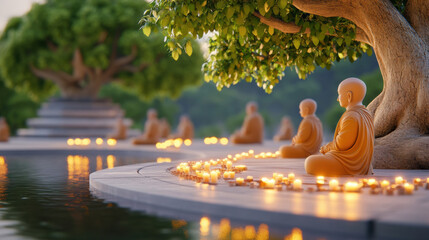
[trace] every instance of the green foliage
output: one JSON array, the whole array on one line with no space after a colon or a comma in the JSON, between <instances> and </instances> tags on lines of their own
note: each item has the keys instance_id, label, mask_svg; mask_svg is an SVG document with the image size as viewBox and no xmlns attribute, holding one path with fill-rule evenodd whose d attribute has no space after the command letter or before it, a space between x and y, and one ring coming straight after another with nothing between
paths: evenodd
<instances>
[{"instance_id":1,"label":"green foliage","mask_svg":"<svg viewBox=\"0 0 429 240\"><path fill-rule=\"evenodd\" d=\"M25 94L19 93L12 89L6 87L3 81L0 81L0 116L5 117L10 129L13 135L17 129L22 128L26 126L26 119L31 117L35 117L40 104L32 100L27 96Z\"/></svg>"},{"instance_id":2,"label":"green foliage","mask_svg":"<svg viewBox=\"0 0 429 240\"><path fill-rule=\"evenodd\" d=\"M243 79L250 82L254 79L259 87L263 87L269 94L282 77L286 67L293 67L300 78L304 79L308 73L312 72L319 66L329 69L335 61L347 58L352 62L361 57L363 53L372 54L372 50L368 45L354 41L356 33L356 26L351 22L345 19L335 17L327 18L301 12L291 4L291 0L256 0L252 1L202 0L174 1L162 0L152 2L151 9L146 11L142 18L141 23L144 29L159 30L166 37L169 49L173 52L173 56L176 60L183 51L184 47L180 42L190 37L195 38L201 37L208 32L217 32L210 40L210 55L208 61L203 65L206 80L214 82L218 89L236 84ZM267 18L273 17L287 23L293 23L302 27L301 32L294 34L285 34L260 22L254 13L258 13ZM310 34L303 33L306 29L310 29Z\"/></svg>"},{"instance_id":3,"label":"green foliage","mask_svg":"<svg viewBox=\"0 0 429 240\"><path fill-rule=\"evenodd\" d=\"M131 56L133 47L137 49L137 54L129 66L142 69L132 73L129 68L121 70L111 78L120 79L122 85L137 91L146 98L169 95L177 97L184 87L201 83L202 76L200 67L203 61L202 56L199 49L194 41L186 40L188 46L192 46L194 50L191 57L184 57L179 61L175 62L170 58L161 34L153 34L149 39L140 31L138 22L144 10L148 8L147 2L143 0L48 0L43 4L34 4L31 10L24 16L11 19L0 38L0 70L3 74L7 85L18 90L26 90L34 97L42 97L51 95L57 89L52 82L42 80L34 75L30 68L32 66L39 69L54 71L72 75L74 70L71 63L76 49L80 49L83 56L83 63L94 72L103 72L110 67L113 61L122 57ZM92 75L87 74L85 81L80 83L83 87L87 85L87 81L93 81Z\"/></svg>"}]
</instances>

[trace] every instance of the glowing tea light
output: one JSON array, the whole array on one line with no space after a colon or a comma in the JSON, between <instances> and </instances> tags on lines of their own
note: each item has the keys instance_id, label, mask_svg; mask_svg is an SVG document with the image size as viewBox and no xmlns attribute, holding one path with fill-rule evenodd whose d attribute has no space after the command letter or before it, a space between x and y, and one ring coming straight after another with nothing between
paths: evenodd
<instances>
[{"instance_id":1,"label":"glowing tea light","mask_svg":"<svg viewBox=\"0 0 429 240\"><path fill-rule=\"evenodd\" d=\"M112 138L111 138L107 140L107 144L110 146L115 146L117 144L117 140Z\"/></svg>"},{"instance_id":2,"label":"glowing tea light","mask_svg":"<svg viewBox=\"0 0 429 240\"><path fill-rule=\"evenodd\" d=\"M399 176L395 178L395 184L403 184L404 183L404 179L400 176Z\"/></svg>"},{"instance_id":3,"label":"glowing tea light","mask_svg":"<svg viewBox=\"0 0 429 240\"><path fill-rule=\"evenodd\" d=\"M202 164L200 163L202 162L197 162L193 165L196 167L194 168L198 170L201 169Z\"/></svg>"},{"instance_id":4,"label":"glowing tea light","mask_svg":"<svg viewBox=\"0 0 429 240\"><path fill-rule=\"evenodd\" d=\"M297 179L293 181L293 190L301 190L302 188L302 181L299 179Z\"/></svg>"},{"instance_id":5,"label":"glowing tea light","mask_svg":"<svg viewBox=\"0 0 429 240\"><path fill-rule=\"evenodd\" d=\"M356 182L347 182L344 186L344 190L347 192L356 192L360 190L360 185Z\"/></svg>"},{"instance_id":6,"label":"glowing tea light","mask_svg":"<svg viewBox=\"0 0 429 240\"><path fill-rule=\"evenodd\" d=\"M185 139L184 144L186 146L190 146L192 144L192 140L188 139Z\"/></svg>"},{"instance_id":7,"label":"glowing tea light","mask_svg":"<svg viewBox=\"0 0 429 240\"><path fill-rule=\"evenodd\" d=\"M383 180L383 182L382 180L380 184L382 188L386 188L390 186L390 182L386 180Z\"/></svg>"},{"instance_id":8,"label":"glowing tea light","mask_svg":"<svg viewBox=\"0 0 429 240\"><path fill-rule=\"evenodd\" d=\"M329 181L329 189L332 191L337 191L341 188L339 188L339 184L338 180L334 179L333 179Z\"/></svg>"},{"instance_id":9,"label":"glowing tea light","mask_svg":"<svg viewBox=\"0 0 429 240\"><path fill-rule=\"evenodd\" d=\"M206 137L205 139L204 137L204 144L208 145L211 144L210 138Z\"/></svg>"},{"instance_id":10,"label":"glowing tea light","mask_svg":"<svg viewBox=\"0 0 429 240\"><path fill-rule=\"evenodd\" d=\"M204 170L208 172L210 171L210 163L209 162L205 162L204 165Z\"/></svg>"},{"instance_id":11,"label":"glowing tea light","mask_svg":"<svg viewBox=\"0 0 429 240\"><path fill-rule=\"evenodd\" d=\"M248 151L249 157L253 157L254 153L254 149L253 151L252 149Z\"/></svg>"},{"instance_id":12,"label":"glowing tea light","mask_svg":"<svg viewBox=\"0 0 429 240\"><path fill-rule=\"evenodd\" d=\"M275 157L279 157L280 155L280 151L276 151L275 153Z\"/></svg>"},{"instance_id":13,"label":"glowing tea light","mask_svg":"<svg viewBox=\"0 0 429 240\"><path fill-rule=\"evenodd\" d=\"M416 185L420 185L422 181L421 180L420 178L414 178L413 183Z\"/></svg>"},{"instance_id":14,"label":"glowing tea light","mask_svg":"<svg viewBox=\"0 0 429 240\"><path fill-rule=\"evenodd\" d=\"M228 139L224 137L225 138L221 138L220 140L220 144L223 145L227 145L229 141Z\"/></svg>"},{"instance_id":15,"label":"glowing tea light","mask_svg":"<svg viewBox=\"0 0 429 240\"><path fill-rule=\"evenodd\" d=\"M235 178L235 172L234 171L230 171L230 178Z\"/></svg>"},{"instance_id":16,"label":"glowing tea light","mask_svg":"<svg viewBox=\"0 0 429 240\"><path fill-rule=\"evenodd\" d=\"M429 185L429 176L426 181L426 183L428 183Z\"/></svg>"},{"instance_id":17,"label":"glowing tea light","mask_svg":"<svg viewBox=\"0 0 429 240\"><path fill-rule=\"evenodd\" d=\"M293 182L295 178L295 174L293 173L292 173L288 174L288 176L289 182Z\"/></svg>"},{"instance_id":18,"label":"glowing tea light","mask_svg":"<svg viewBox=\"0 0 429 240\"><path fill-rule=\"evenodd\" d=\"M187 166L183 168L185 174L189 174L190 172L190 168L191 167Z\"/></svg>"},{"instance_id":19,"label":"glowing tea light","mask_svg":"<svg viewBox=\"0 0 429 240\"><path fill-rule=\"evenodd\" d=\"M369 186L373 188L374 188L378 185L378 181L377 183L376 179L372 178L370 180L369 178L367 182L368 186Z\"/></svg>"},{"instance_id":20,"label":"glowing tea light","mask_svg":"<svg viewBox=\"0 0 429 240\"><path fill-rule=\"evenodd\" d=\"M173 143L174 147L176 148L180 148L183 142L184 141L180 138L178 138L174 140Z\"/></svg>"},{"instance_id":21,"label":"glowing tea light","mask_svg":"<svg viewBox=\"0 0 429 240\"><path fill-rule=\"evenodd\" d=\"M289 184L289 178L287 177L283 177L282 180L283 183L288 184Z\"/></svg>"},{"instance_id":22,"label":"glowing tea light","mask_svg":"<svg viewBox=\"0 0 429 240\"><path fill-rule=\"evenodd\" d=\"M405 194L409 195L413 194L414 190L414 186L413 184L405 183L404 186Z\"/></svg>"},{"instance_id":23,"label":"glowing tea light","mask_svg":"<svg viewBox=\"0 0 429 240\"><path fill-rule=\"evenodd\" d=\"M253 176L247 176L246 180L247 178L247 181L251 181L249 182L253 181Z\"/></svg>"},{"instance_id":24,"label":"glowing tea light","mask_svg":"<svg viewBox=\"0 0 429 240\"><path fill-rule=\"evenodd\" d=\"M273 174L273 179L276 179L278 174L279 173L275 172Z\"/></svg>"},{"instance_id":25,"label":"glowing tea light","mask_svg":"<svg viewBox=\"0 0 429 240\"><path fill-rule=\"evenodd\" d=\"M244 171L248 168L244 165L237 165L235 168L239 171Z\"/></svg>"},{"instance_id":26,"label":"glowing tea light","mask_svg":"<svg viewBox=\"0 0 429 240\"><path fill-rule=\"evenodd\" d=\"M203 181L205 183L209 183L210 178L210 174L206 172L205 171L202 175Z\"/></svg>"},{"instance_id":27,"label":"glowing tea light","mask_svg":"<svg viewBox=\"0 0 429 240\"><path fill-rule=\"evenodd\" d=\"M218 140L216 137L211 137L210 140L211 144L217 144Z\"/></svg>"},{"instance_id":28,"label":"glowing tea light","mask_svg":"<svg viewBox=\"0 0 429 240\"><path fill-rule=\"evenodd\" d=\"M316 184L319 186L324 184L324 177L322 176L317 176L316 180Z\"/></svg>"},{"instance_id":29,"label":"glowing tea light","mask_svg":"<svg viewBox=\"0 0 429 240\"><path fill-rule=\"evenodd\" d=\"M279 183L281 183L284 177L284 175L282 174L277 174L277 177L274 179Z\"/></svg>"},{"instance_id":30,"label":"glowing tea light","mask_svg":"<svg viewBox=\"0 0 429 240\"><path fill-rule=\"evenodd\" d=\"M275 179L267 179L265 182L265 186L263 187L267 188L271 188L270 189L274 188L275 184Z\"/></svg>"},{"instance_id":31,"label":"glowing tea light","mask_svg":"<svg viewBox=\"0 0 429 240\"><path fill-rule=\"evenodd\" d=\"M243 185L244 183L244 179L242 178L236 178L236 184L239 185Z\"/></svg>"},{"instance_id":32,"label":"glowing tea light","mask_svg":"<svg viewBox=\"0 0 429 240\"><path fill-rule=\"evenodd\" d=\"M211 171L210 173L211 183L217 183L218 179L218 173L215 171Z\"/></svg>"},{"instance_id":33,"label":"glowing tea light","mask_svg":"<svg viewBox=\"0 0 429 240\"><path fill-rule=\"evenodd\" d=\"M223 174L223 178L225 179L229 179L230 177L229 171L225 171Z\"/></svg>"},{"instance_id":34,"label":"glowing tea light","mask_svg":"<svg viewBox=\"0 0 429 240\"><path fill-rule=\"evenodd\" d=\"M75 143L74 139L69 138L67 141L67 145L71 146L75 145Z\"/></svg>"},{"instance_id":35,"label":"glowing tea light","mask_svg":"<svg viewBox=\"0 0 429 240\"><path fill-rule=\"evenodd\" d=\"M82 140L82 145L86 146L90 145L91 141L89 138L85 138L83 139Z\"/></svg>"},{"instance_id":36,"label":"glowing tea light","mask_svg":"<svg viewBox=\"0 0 429 240\"><path fill-rule=\"evenodd\" d=\"M231 161L227 161L226 165L227 169L231 169L232 167L232 162Z\"/></svg>"},{"instance_id":37,"label":"glowing tea light","mask_svg":"<svg viewBox=\"0 0 429 240\"><path fill-rule=\"evenodd\" d=\"M82 140L79 138L75 138L74 141L75 145L79 145L78 146L82 144Z\"/></svg>"},{"instance_id":38,"label":"glowing tea light","mask_svg":"<svg viewBox=\"0 0 429 240\"><path fill-rule=\"evenodd\" d=\"M102 145L104 141L103 140L102 138L97 138L96 141L97 146L98 145Z\"/></svg>"}]
</instances>

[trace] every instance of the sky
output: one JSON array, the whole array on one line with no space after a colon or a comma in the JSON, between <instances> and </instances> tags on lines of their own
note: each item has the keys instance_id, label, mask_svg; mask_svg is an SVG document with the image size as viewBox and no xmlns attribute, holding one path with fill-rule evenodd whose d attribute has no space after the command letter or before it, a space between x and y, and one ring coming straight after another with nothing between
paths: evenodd
<instances>
[{"instance_id":1,"label":"sky","mask_svg":"<svg viewBox=\"0 0 429 240\"><path fill-rule=\"evenodd\" d=\"M43 2L43 0L0 0L0 31L4 31L3 30L9 18L16 16L19 16L25 14L31 7L32 3L37 2Z\"/></svg>"}]
</instances>

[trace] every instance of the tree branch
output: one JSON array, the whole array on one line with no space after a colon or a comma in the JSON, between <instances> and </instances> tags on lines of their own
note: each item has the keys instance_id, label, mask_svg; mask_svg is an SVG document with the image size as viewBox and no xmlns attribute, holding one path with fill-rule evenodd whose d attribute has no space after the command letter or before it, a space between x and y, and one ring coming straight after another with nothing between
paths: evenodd
<instances>
[{"instance_id":1,"label":"tree branch","mask_svg":"<svg viewBox=\"0 0 429 240\"><path fill-rule=\"evenodd\" d=\"M295 7L304 12L321 16L326 17L345 17L342 15L346 14L350 15L353 11L351 4L349 4L353 1L330 0L293 0L292 3Z\"/></svg>"},{"instance_id":2,"label":"tree branch","mask_svg":"<svg viewBox=\"0 0 429 240\"><path fill-rule=\"evenodd\" d=\"M59 72L47 69L39 69L31 65L30 67L33 74L40 78L41 78L53 81L53 82L58 84L66 82L74 82L74 78L69 75L63 72Z\"/></svg>"},{"instance_id":3,"label":"tree branch","mask_svg":"<svg viewBox=\"0 0 429 240\"><path fill-rule=\"evenodd\" d=\"M127 56L122 57L115 60L112 60L109 66L105 72L103 74L103 80L104 78L106 82L110 79L119 71L125 66L130 64L135 58L137 55L137 48L136 46L132 46L131 54Z\"/></svg>"},{"instance_id":4,"label":"tree branch","mask_svg":"<svg viewBox=\"0 0 429 240\"><path fill-rule=\"evenodd\" d=\"M288 34L292 34L300 32L302 28L303 27L299 26L292 22L287 23L279 19L271 17L267 18L263 16L259 13L255 11L253 15L259 18L261 22L278 30L284 33ZM365 43L370 44L367 36L364 31L360 28L356 26L356 36L355 40L360 42L364 42ZM311 30L307 27L303 33L310 34ZM327 32L324 34L332 36L337 36L337 35Z\"/></svg>"},{"instance_id":5,"label":"tree branch","mask_svg":"<svg viewBox=\"0 0 429 240\"><path fill-rule=\"evenodd\" d=\"M83 58L81 52L79 48L76 48L74 54L72 65L73 65L73 75L74 81L79 81L84 78L87 71L87 68L83 62Z\"/></svg>"},{"instance_id":6,"label":"tree branch","mask_svg":"<svg viewBox=\"0 0 429 240\"><path fill-rule=\"evenodd\" d=\"M429 45L429 26L428 28L429 22L429 1L425 0L408 0L406 6L405 16L408 21L423 41L428 45Z\"/></svg>"}]
</instances>

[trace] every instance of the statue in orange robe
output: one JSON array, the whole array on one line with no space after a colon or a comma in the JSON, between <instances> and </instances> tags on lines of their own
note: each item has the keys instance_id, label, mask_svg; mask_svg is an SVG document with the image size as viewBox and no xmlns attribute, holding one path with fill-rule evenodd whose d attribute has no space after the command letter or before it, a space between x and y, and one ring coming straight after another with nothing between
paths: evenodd
<instances>
[{"instance_id":1,"label":"statue in orange robe","mask_svg":"<svg viewBox=\"0 0 429 240\"><path fill-rule=\"evenodd\" d=\"M236 131L230 138L232 143L239 144L262 143L264 135L264 122L262 116L257 112L258 108L256 102L249 102L246 106L246 116L243 123L241 129Z\"/></svg>"},{"instance_id":2,"label":"statue in orange robe","mask_svg":"<svg viewBox=\"0 0 429 240\"><path fill-rule=\"evenodd\" d=\"M187 139L193 139L194 135L194 126L192 122L188 116L186 115L182 115L180 119L179 125L178 125L177 129L177 133L170 136L170 138L180 138L184 140Z\"/></svg>"},{"instance_id":3,"label":"statue in orange robe","mask_svg":"<svg viewBox=\"0 0 429 240\"><path fill-rule=\"evenodd\" d=\"M122 140L127 138L127 127L124 123L122 118L118 118L115 126L115 130L110 134L106 137L116 139L118 140Z\"/></svg>"},{"instance_id":4,"label":"statue in orange robe","mask_svg":"<svg viewBox=\"0 0 429 240\"><path fill-rule=\"evenodd\" d=\"M137 145L138 144L156 144L159 140L160 137L159 132L159 125L157 117L157 111L153 109L149 109L147 113L147 120L145 124L144 132L141 136L134 139L133 138L133 143Z\"/></svg>"},{"instance_id":5,"label":"statue in orange robe","mask_svg":"<svg viewBox=\"0 0 429 240\"><path fill-rule=\"evenodd\" d=\"M282 146L280 149L280 153L283 158L304 158L316 153L319 149L323 140L323 129L322 124L319 119L315 114L317 108L317 104L314 100L310 99L305 99L299 104L300 113L303 118L299 126L297 134L292 140L292 145Z\"/></svg>"},{"instance_id":6,"label":"statue in orange robe","mask_svg":"<svg viewBox=\"0 0 429 240\"><path fill-rule=\"evenodd\" d=\"M293 135L293 125L289 117L284 116L282 119L281 124L281 125L278 132L273 138L274 141L291 140Z\"/></svg>"},{"instance_id":7,"label":"statue in orange robe","mask_svg":"<svg viewBox=\"0 0 429 240\"><path fill-rule=\"evenodd\" d=\"M165 118L163 118L159 120L160 128L160 137L163 138L168 138L168 137L170 134L170 126L168 122Z\"/></svg>"},{"instance_id":8,"label":"statue in orange robe","mask_svg":"<svg viewBox=\"0 0 429 240\"><path fill-rule=\"evenodd\" d=\"M374 127L373 118L369 112L362 103L362 101L366 93L366 86L364 82L356 78L348 78L340 83L338 90L338 101L342 107L346 108L346 112L341 117L337 125L333 141L322 147L319 151L324 155L314 155L307 158L305 162L305 168L308 174L330 176L351 175L361 175L372 174L372 168L371 164L373 155L374 143Z\"/></svg>"},{"instance_id":9,"label":"statue in orange robe","mask_svg":"<svg viewBox=\"0 0 429 240\"><path fill-rule=\"evenodd\" d=\"M10 134L10 130L8 125L5 119L6 118L0 117L0 142L7 142L9 140Z\"/></svg>"}]
</instances>

